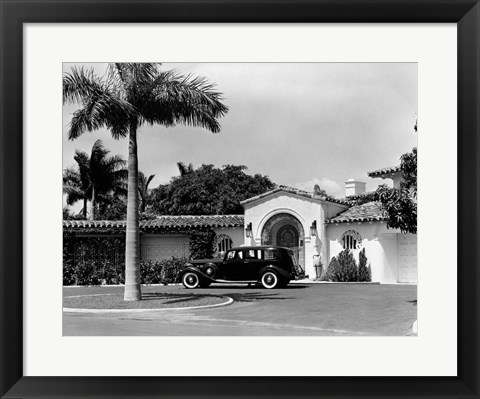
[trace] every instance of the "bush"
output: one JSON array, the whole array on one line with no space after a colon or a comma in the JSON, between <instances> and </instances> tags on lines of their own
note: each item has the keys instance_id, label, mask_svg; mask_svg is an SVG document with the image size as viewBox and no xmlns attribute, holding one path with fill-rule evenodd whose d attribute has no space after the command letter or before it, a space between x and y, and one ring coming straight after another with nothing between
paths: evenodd
<instances>
[{"instance_id":1,"label":"bush","mask_svg":"<svg viewBox=\"0 0 480 399\"><path fill-rule=\"evenodd\" d=\"M179 282L180 272L185 268L185 264L187 261L187 259L183 258L172 257L171 259L162 261L163 263L162 271L161 276L161 283L166 285L168 284L175 283Z\"/></svg>"},{"instance_id":2,"label":"bush","mask_svg":"<svg viewBox=\"0 0 480 399\"><path fill-rule=\"evenodd\" d=\"M190 231L190 257L193 259L212 258L215 251L214 244L214 240L216 235L213 230L206 230L202 231Z\"/></svg>"},{"instance_id":3,"label":"bush","mask_svg":"<svg viewBox=\"0 0 480 399\"><path fill-rule=\"evenodd\" d=\"M364 248L360 251L359 256L358 278L358 281L365 282L370 282L371 280L371 267L369 264L367 268L367 258L365 254L365 248Z\"/></svg>"},{"instance_id":4,"label":"bush","mask_svg":"<svg viewBox=\"0 0 480 399\"><path fill-rule=\"evenodd\" d=\"M69 232L64 232L63 241L63 285L86 285L113 284L124 283L124 263L125 243L123 238L113 237L77 237Z\"/></svg>"},{"instance_id":5,"label":"bush","mask_svg":"<svg viewBox=\"0 0 480 399\"><path fill-rule=\"evenodd\" d=\"M155 261L151 260L147 261L141 261L140 265L141 269L141 284L162 284L166 285L178 282L180 273L185 266L187 259L183 258L171 257L173 258L159 261Z\"/></svg>"},{"instance_id":6,"label":"bush","mask_svg":"<svg viewBox=\"0 0 480 399\"><path fill-rule=\"evenodd\" d=\"M69 237L64 237L63 248L63 285L74 285L76 282L76 278L73 263L74 265L74 241Z\"/></svg>"},{"instance_id":7,"label":"bush","mask_svg":"<svg viewBox=\"0 0 480 399\"><path fill-rule=\"evenodd\" d=\"M358 269L354 258L352 254L348 248L343 251L339 253L338 258L333 257L329 265L327 272L327 276L329 281L340 282L353 282L358 281Z\"/></svg>"},{"instance_id":8,"label":"bush","mask_svg":"<svg viewBox=\"0 0 480 399\"><path fill-rule=\"evenodd\" d=\"M159 284L161 279L162 265L160 261L154 261L150 260L146 261L142 260L140 263L140 273L141 283L146 284Z\"/></svg>"}]
</instances>

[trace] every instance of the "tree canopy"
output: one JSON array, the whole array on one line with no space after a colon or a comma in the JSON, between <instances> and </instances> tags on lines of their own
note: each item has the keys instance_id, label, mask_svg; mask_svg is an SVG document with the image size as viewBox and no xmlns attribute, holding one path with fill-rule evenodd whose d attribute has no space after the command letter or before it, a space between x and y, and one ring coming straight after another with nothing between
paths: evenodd
<instances>
[{"instance_id":1,"label":"tree canopy","mask_svg":"<svg viewBox=\"0 0 480 399\"><path fill-rule=\"evenodd\" d=\"M240 202L275 188L276 186L267 176L256 174L252 176L246 173L247 167L243 165L225 165L221 168L217 168L210 164L204 164L195 169L191 166L186 174L184 168L179 167L180 176L172 178L169 184L162 185L152 190L151 199L151 209L155 214L170 215L198 215L221 214L243 214L243 208Z\"/></svg>"},{"instance_id":2,"label":"tree canopy","mask_svg":"<svg viewBox=\"0 0 480 399\"><path fill-rule=\"evenodd\" d=\"M376 191L346 198L353 204L361 204L373 201L377 201L381 202L386 211L387 219L387 227L400 229L404 233L411 233L416 234L417 230L417 148L413 148L411 152L403 154L400 159L401 162L400 167L402 178L399 188L391 188L386 185L380 185Z\"/></svg>"},{"instance_id":3,"label":"tree canopy","mask_svg":"<svg viewBox=\"0 0 480 399\"><path fill-rule=\"evenodd\" d=\"M97 217L98 207L102 208L112 202L114 197L125 196L126 192L126 187L127 171L125 167L126 162L119 156L108 156L109 152L103 145L102 140L98 140L93 144L90 156L85 152L78 150L75 151L74 159L77 164L75 167L70 167L63 170L63 191L67 194L66 201L69 206L80 200L84 200L83 214L85 218L87 215L86 205L88 200L91 205L89 217L93 220Z\"/></svg>"}]
</instances>

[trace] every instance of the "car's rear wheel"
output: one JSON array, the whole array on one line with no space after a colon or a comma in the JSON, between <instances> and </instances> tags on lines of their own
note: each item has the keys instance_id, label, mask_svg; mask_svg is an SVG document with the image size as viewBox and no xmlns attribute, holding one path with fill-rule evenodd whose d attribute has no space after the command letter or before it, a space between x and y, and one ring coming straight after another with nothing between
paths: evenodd
<instances>
[{"instance_id":1,"label":"car's rear wheel","mask_svg":"<svg viewBox=\"0 0 480 399\"><path fill-rule=\"evenodd\" d=\"M279 286L279 282L280 282L279 278L275 273L271 271L266 271L268 272L263 273L260 280L263 287L269 289L275 288Z\"/></svg>"},{"instance_id":2,"label":"car's rear wheel","mask_svg":"<svg viewBox=\"0 0 480 399\"><path fill-rule=\"evenodd\" d=\"M200 279L198 275L196 273L192 272L188 272L184 274L182 278L182 282L185 287L189 289L193 289L199 287L200 283Z\"/></svg>"}]
</instances>

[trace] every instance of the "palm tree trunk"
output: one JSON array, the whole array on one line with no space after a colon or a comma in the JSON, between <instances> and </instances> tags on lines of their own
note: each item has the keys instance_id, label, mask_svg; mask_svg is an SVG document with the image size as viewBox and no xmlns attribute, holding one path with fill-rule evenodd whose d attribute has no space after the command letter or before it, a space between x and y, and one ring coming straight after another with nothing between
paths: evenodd
<instances>
[{"instance_id":1,"label":"palm tree trunk","mask_svg":"<svg viewBox=\"0 0 480 399\"><path fill-rule=\"evenodd\" d=\"M138 160L137 151L136 124L131 123L129 137L128 177L127 213L126 234L125 276L125 281L124 300L141 300L140 269L140 253L139 230L139 212L138 189Z\"/></svg>"},{"instance_id":2,"label":"palm tree trunk","mask_svg":"<svg viewBox=\"0 0 480 399\"><path fill-rule=\"evenodd\" d=\"M87 200L86 195L83 200L83 211L82 209L83 213L84 219L87 219Z\"/></svg>"},{"instance_id":3,"label":"palm tree trunk","mask_svg":"<svg viewBox=\"0 0 480 399\"><path fill-rule=\"evenodd\" d=\"M95 220L95 188L93 184L92 187L92 194L90 206L90 220Z\"/></svg>"}]
</instances>

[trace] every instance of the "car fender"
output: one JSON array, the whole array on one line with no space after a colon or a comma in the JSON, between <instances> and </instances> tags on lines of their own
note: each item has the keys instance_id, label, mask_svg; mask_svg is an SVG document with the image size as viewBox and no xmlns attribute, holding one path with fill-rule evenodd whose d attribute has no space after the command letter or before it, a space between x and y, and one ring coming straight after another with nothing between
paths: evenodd
<instances>
[{"instance_id":1,"label":"car fender","mask_svg":"<svg viewBox=\"0 0 480 399\"><path fill-rule=\"evenodd\" d=\"M198 268L192 265L188 265L188 263L185 268L182 271L179 277L180 277L180 281L181 280L184 274L188 272L193 272L197 273L200 277L206 279L204 280L213 281L211 282L215 281L212 279L204 273Z\"/></svg>"},{"instance_id":2,"label":"car fender","mask_svg":"<svg viewBox=\"0 0 480 399\"><path fill-rule=\"evenodd\" d=\"M218 265L212 262L206 262L202 267L202 269L204 269L209 266L213 268L214 271L213 278L210 278L213 282L214 278L218 277L218 274L219 270Z\"/></svg>"},{"instance_id":3,"label":"car fender","mask_svg":"<svg viewBox=\"0 0 480 399\"><path fill-rule=\"evenodd\" d=\"M259 276L259 280L263 273L264 273L267 271L274 271L278 275L284 278L289 280L290 278L290 276L288 272L281 268L273 265L268 265L260 270Z\"/></svg>"}]
</instances>

